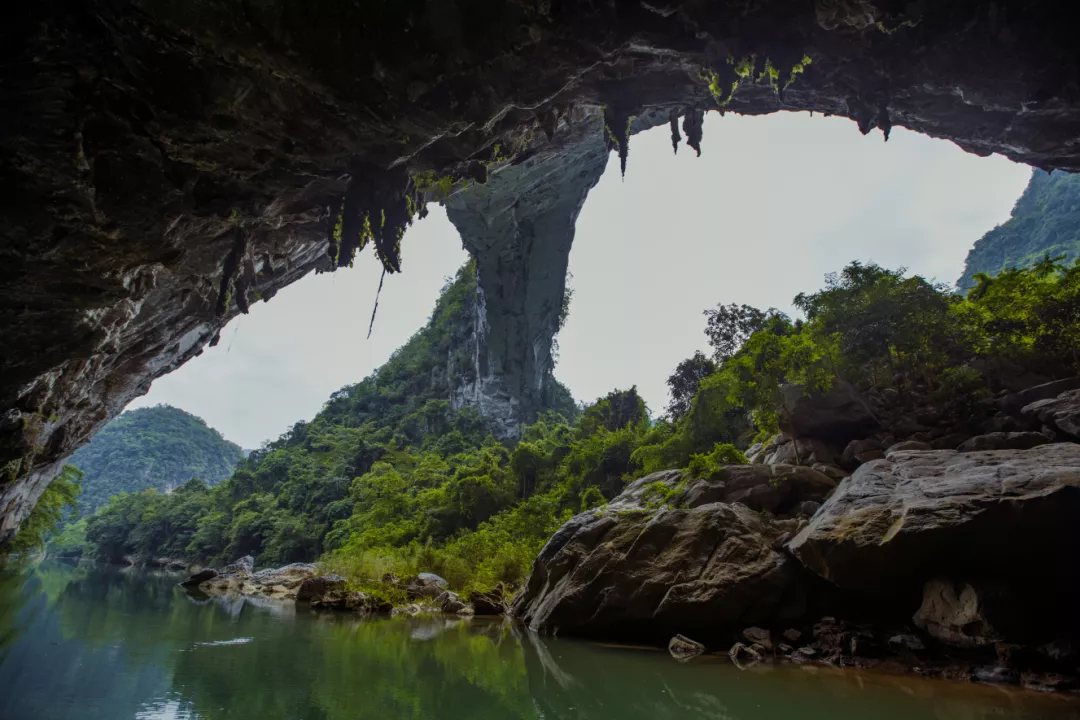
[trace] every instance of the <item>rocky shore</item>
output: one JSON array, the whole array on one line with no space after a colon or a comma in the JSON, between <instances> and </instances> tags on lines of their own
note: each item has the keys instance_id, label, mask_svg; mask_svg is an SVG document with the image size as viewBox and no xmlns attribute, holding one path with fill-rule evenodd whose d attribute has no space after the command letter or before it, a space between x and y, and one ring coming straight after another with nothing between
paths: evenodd
<instances>
[{"instance_id":1,"label":"rocky shore","mask_svg":"<svg viewBox=\"0 0 1080 720\"><path fill-rule=\"evenodd\" d=\"M796 396L786 417L787 431L747 452L753 464L722 467L701 478L670 470L636 480L608 505L575 516L554 535L538 557L526 587L516 597L511 612L534 631L667 645L674 657L685 660L707 651L727 653L740 666L778 660L871 668L1055 690L1080 689L1080 619L1080 532L1080 380L1067 380L999 395L977 434L937 423L929 410L919 418L888 416L851 387L839 385L823 397Z\"/></svg>"}]
</instances>

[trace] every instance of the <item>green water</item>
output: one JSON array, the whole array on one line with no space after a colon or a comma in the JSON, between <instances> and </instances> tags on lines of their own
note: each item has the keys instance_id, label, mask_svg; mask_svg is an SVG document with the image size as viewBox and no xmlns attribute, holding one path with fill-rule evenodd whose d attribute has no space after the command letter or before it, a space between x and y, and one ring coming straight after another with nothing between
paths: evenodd
<instances>
[{"instance_id":1,"label":"green water","mask_svg":"<svg viewBox=\"0 0 1080 720\"><path fill-rule=\"evenodd\" d=\"M388 619L317 615L285 603L193 601L175 585L177 577L90 566L43 565L34 570L0 573L0 720L207 718L337 720L405 718L481 720L491 718L630 720L634 719L705 718L732 720L815 719L948 720L1080 718L1080 708L1073 699L990 687L812 668L784 667L741 672L720 658L705 658L679 665L662 652L608 647L569 640L540 638L508 623L446 619Z\"/></svg>"}]
</instances>

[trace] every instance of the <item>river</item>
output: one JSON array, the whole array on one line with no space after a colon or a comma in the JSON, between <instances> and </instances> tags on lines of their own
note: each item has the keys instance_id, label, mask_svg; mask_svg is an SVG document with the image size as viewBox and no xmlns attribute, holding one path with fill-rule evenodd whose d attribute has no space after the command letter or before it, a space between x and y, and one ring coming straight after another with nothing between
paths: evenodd
<instances>
[{"instance_id":1,"label":"river","mask_svg":"<svg viewBox=\"0 0 1080 720\"><path fill-rule=\"evenodd\" d=\"M178 576L110 567L45 563L33 569L0 571L0 720L170 720L185 719L290 720L427 719L632 720L636 719L813 720L980 720L985 719L1080 720L1080 706L1074 698L986 686L813 667L784 666L741 671L720 657L702 657L681 665L662 651L604 646L575 640L540 638L508 622L446 618L391 618L321 615L283 603L247 599L195 601L176 586Z\"/></svg>"}]
</instances>

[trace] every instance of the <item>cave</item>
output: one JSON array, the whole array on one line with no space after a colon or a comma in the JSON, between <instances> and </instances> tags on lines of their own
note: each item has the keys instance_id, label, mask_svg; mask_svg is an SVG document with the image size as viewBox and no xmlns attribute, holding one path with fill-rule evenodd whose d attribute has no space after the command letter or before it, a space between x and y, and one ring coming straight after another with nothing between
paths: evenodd
<instances>
[{"instance_id":1,"label":"cave","mask_svg":"<svg viewBox=\"0 0 1080 720\"><path fill-rule=\"evenodd\" d=\"M0 403L0 542L10 538L69 454L153 382L214 344L227 320L311 272L333 271L370 243L388 273L402 271L398 250L406 226L423 215L428 202L442 202L477 263L483 319L478 323L476 380L455 390L454 403L476 405L513 431L544 391L577 214L615 151L624 172L636 172L630 146L633 133L667 123L675 152L709 152L701 120L705 112L758 114L797 110L851 118L854 132L889 134L894 125L948 140L977 155L997 154L1044 169L1080 170L1080 61L1073 33L1080 9L1062 0L903 2L899 0L665 0L645 1L487 0L320 2L223 0L173 3L156 0L55 0L10 8L0 33L0 184L5 222L0 230ZM364 312L356 308L328 307L326 313Z\"/></svg>"}]
</instances>

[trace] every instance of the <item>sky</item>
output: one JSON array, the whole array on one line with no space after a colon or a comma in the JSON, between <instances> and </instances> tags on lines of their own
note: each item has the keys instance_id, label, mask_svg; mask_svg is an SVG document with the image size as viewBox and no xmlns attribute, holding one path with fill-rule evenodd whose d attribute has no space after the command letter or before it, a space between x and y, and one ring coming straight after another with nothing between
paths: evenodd
<instances>
[{"instance_id":1,"label":"sky","mask_svg":"<svg viewBox=\"0 0 1080 720\"><path fill-rule=\"evenodd\" d=\"M666 379L678 363L698 350L707 351L703 309L734 302L793 313L792 298L821 288L825 275L857 259L951 283L960 275L968 249L982 234L1007 219L1032 170L997 156L978 158L949 143L895 128L886 144L879 131L863 137L849 119L789 113L752 117L707 114L700 159L685 145L673 156L666 125L632 137L626 178L620 178L616 155L581 211L570 261L574 293L568 322L559 337L558 377L579 401L590 402L613 389L636 386L654 414L661 414L668 401ZM443 283L467 260L458 235L441 208L431 204L428 217L412 226L403 242L403 273L386 277L371 339L365 339L381 268L369 252L359 257L355 268L304 278L228 324L219 345L154 383L149 393L128 407L167 403L192 412L246 449L275 438L298 420L311 420L332 392L367 376L427 321Z\"/></svg>"}]
</instances>

